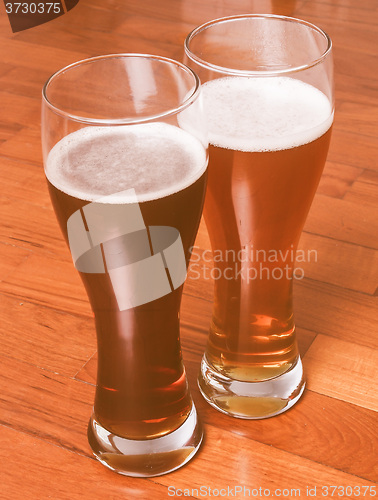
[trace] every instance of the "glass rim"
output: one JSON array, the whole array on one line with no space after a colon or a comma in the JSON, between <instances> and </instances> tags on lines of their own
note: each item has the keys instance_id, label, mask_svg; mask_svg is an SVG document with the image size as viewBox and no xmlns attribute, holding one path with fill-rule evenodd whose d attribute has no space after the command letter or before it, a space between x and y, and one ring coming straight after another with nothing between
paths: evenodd
<instances>
[{"instance_id":1,"label":"glass rim","mask_svg":"<svg viewBox=\"0 0 378 500\"><path fill-rule=\"evenodd\" d=\"M42 99L49 109L58 115L76 122L85 123L92 125L122 125L144 123L155 121L155 120L175 115L189 107L197 98L200 92L200 80L196 73L188 66L180 62L167 57L143 53L111 53L87 58L77 61L66 66L53 73L47 80L43 86L42 91ZM124 59L127 58L154 59L180 68L193 78L193 88L184 99L180 105L175 107L169 107L166 111L148 116L139 117L115 118L94 118L82 116L66 111L59 106L56 106L48 96L48 90L52 82L53 82L63 74L76 68L98 61L112 59Z\"/></svg>"},{"instance_id":2,"label":"glass rim","mask_svg":"<svg viewBox=\"0 0 378 500\"><path fill-rule=\"evenodd\" d=\"M184 43L184 49L187 56L193 61L205 68L213 70L220 73L225 73L236 76L274 76L293 73L305 70L315 66L324 61L331 52L332 48L332 40L325 31L314 24L304 20L297 18L280 15L270 14L241 14L241 15L227 16L209 21L193 29L187 36ZM190 48L190 44L193 38L203 31L215 25L245 19L263 19L266 18L279 20L303 25L314 30L324 37L327 43L327 47L320 57L313 60L308 63L283 69L267 70L242 70L234 69L210 63L193 53Z\"/></svg>"}]
</instances>

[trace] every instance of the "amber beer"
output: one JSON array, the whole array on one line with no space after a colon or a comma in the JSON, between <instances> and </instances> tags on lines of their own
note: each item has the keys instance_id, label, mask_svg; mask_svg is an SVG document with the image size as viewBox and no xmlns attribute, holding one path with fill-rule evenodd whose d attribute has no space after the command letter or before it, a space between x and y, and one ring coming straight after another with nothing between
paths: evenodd
<instances>
[{"instance_id":1,"label":"amber beer","mask_svg":"<svg viewBox=\"0 0 378 500\"><path fill-rule=\"evenodd\" d=\"M331 134L332 114L331 104L325 95L313 86L289 77L263 78L227 77L208 81L203 85L205 108L209 123L210 136L208 189L205 204L204 213L213 251L220 257L214 262L215 290L213 315L205 360L210 370L230 379L246 382L259 382L271 379L288 371L298 359L292 301L293 270L295 250L325 163ZM217 400L218 406L232 412L231 402ZM203 392L209 396L204 380L200 378ZM244 410L234 410L242 416Z\"/></svg>"},{"instance_id":2,"label":"amber beer","mask_svg":"<svg viewBox=\"0 0 378 500\"><path fill-rule=\"evenodd\" d=\"M204 195L206 160L205 150L198 140L179 128L161 122L143 125L84 128L65 137L51 150L46 163L46 174L52 202L62 230L68 241L67 222L74 213L92 202L116 203L127 214L127 204L131 202L124 190L135 188L139 207L146 227L157 226L171 226L179 231L188 264L189 249L193 244L200 218ZM144 440L163 436L178 428L185 420L193 407L182 362L179 337L179 309L183 286L158 299L121 311L107 270L102 273L80 272L94 312L99 349L97 383L93 419L110 433L129 439ZM140 249L129 247L133 235L126 237L119 236L112 241L112 250L121 264ZM101 245L105 256L107 246ZM133 286L125 281L124 288ZM139 285L149 287L148 281Z\"/></svg>"}]
</instances>

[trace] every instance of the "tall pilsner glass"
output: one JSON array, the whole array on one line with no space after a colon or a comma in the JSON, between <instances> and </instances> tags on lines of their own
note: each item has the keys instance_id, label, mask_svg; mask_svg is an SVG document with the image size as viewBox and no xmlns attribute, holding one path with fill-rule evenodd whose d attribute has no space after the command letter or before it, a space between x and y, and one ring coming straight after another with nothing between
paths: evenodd
<instances>
[{"instance_id":1,"label":"tall pilsner glass","mask_svg":"<svg viewBox=\"0 0 378 500\"><path fill-rule=\"evenodd\" d=\"M42 133L45 170L52 203L75 265L84 283L95 317L98 346L97 384L93 412L88 428L88 439L94 453L103 464L120 473L136 476L151 476L166 473L183 465L195 454L202 440L202 432L191 397L182 360L179 332L179 311L186 270L202 211L207 171L207 139L203 126L199 80L192 70L177 62L156 56L132 54L115 54L81 61L59 71L48 80L43 90Z\"/></svg>"},{"instance_id":2,"label":"tall pilsner glass","mask_svg":"<svg viewBox=\"0 0 378 500\"><path fill-rule=\"evenodd\" d=\"M292 294L297 245L326 160L333 119L333 70L330 38L322 30L307 22L287 17L268 15L242 15L208 22L189 33L185 43L185 60L198 74L203 85L204 106L209 128L209 175L204 214L211 242L215 267L212 273L215 284L213 314L207 348L202 362L199 383L202 394L211 405L232 416L253 419L273 416L290 408L301 396L305 383L296 340Z\"/></svg>"}]
</instances>

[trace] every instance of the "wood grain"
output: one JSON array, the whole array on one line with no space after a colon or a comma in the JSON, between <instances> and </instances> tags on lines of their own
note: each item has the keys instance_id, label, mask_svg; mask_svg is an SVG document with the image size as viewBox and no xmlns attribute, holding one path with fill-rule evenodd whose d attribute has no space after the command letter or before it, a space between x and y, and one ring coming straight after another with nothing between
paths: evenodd
<instances>
[{"instance_id":1,"label":"wood grain","mask_svg":"<svg viewBox=\"0 0 378 500\"><path fill-rule=\"evenodd\" d=\"M9 274L28 257L31 253L30 251L16 247L15 245L5 244L0 244L0 281L3 281L6 277Z\"/></svg>"},{"instance_id":2,"label":"wood grain","mask_svg":"<svg viewBox=\"0 0 378 500\"><path fill-rule=\"evenodd\" d=\"M377 1L373 0L235 0L143 0L80 0L77 6L59 19L22 32L12 33L3 3L0 3L0 301L0 498L5 500L24 499L166 499L170 491L188 489L189 498L208 498L200 494L200 486L215 489L240 487L269 489L269 498L277 498L276 489L294 489L287 498L294 498L296 489L306 498L306 487L317 487L316 498L323 498L321 487L327 485L371 487L377 479L377 438L378 210L378 144ZM304 279L294 281L295 315L300 349L309 382L303 398L290 411L274 418L252 422L228 417L211 408L200 395L196 380L212 313L213 281L188 274L181 310L182 349L190 388L207 434L200 453L184 468L168 475L150 479L129 478L112 473L93 458L85 435L95 390L97 354L93 316L84 291L58 227L50 202L43 172L40 133L40 102L42 85L53 72L84 57L117 52L154 53L178 59L182 58L184 36L197 25L218 17L249 12L283 14L306 19L328 31L334 43L336 115L328 160L302 235L300 249L317 251L317 260L303 261ZM211 246L203 220L195 243L199 256ZM241 492L228 498L246 498ZM344 492L337 498L354 498Z\"/></svg>"},{"instance_id":3,"label":"wood grain","mask_svg":"<svg viewBox=\"0 0 378 500\"><path fill-rule=\"evenodd\" d=\"M377 392L378 388L378 354L376 350L329 337L318 335L305 355L304 362L308 375L308 385L311 390L376 411L378 410Z\"/></svg>"},{"instance_id":4,"label":"wood grain","mask_svg":"<svg viewBox=\"0 0 378 500\"><path fill-rule=\"evenodd\" d=\"M342 200L318 194L315 198L305 225L305 231L312 233L321 235L338 240L353 243L375 249L377 248L378 220L376 212L368 205L358 205L358 211L355 204L346 200Z\"/></svg>"},{"instance_id":5,"label":"wood grain","mask_svg":"<svg viewBox=\"0 0 378 500\"><path fill-rule=\"evenodd\" d=\"M0 290L11 295L46 306L51 306L63 311L91 316L92 314L84 289L78 274L74 270L72 262L62 262L51 258L38 256L34 254L25 261L10 275L0 284Z\"/></svg>"},{"instance_id":6,"label":"wood grain","mask_svg":"<svg viewBox=\"0 0 378 500\"><path fill-rule=\"evenodd\" d=\"M300 271L297 271L298 276L306 276L307 278L336 285L346 289L354 290L373 295L377 287L378 267L378 257L377 252L373 249L317 235L310 234L305 232L302 235L297 255L297 260L296 265ZM337 267L334 266L337 261Z\"/></svg>"},{"instance_id":7,"label":"wood grain","mask_svg":"<svg viewBox=\"0 0 378 500\"><path fill-rule=\"evenodd\" d=\"M361 176L361 182L359 178L353 185L345 194L344 199L358 204L362 203L371 206L372 211L376 213L378 209L378 185L373 183L367 182L363 182L363 178Z\"/></svg>"},{"instance_id":8,"label":"wood grain","mask_svg":"<svg viewBox=\"0 0 378 500\"><path fill-rule=\"evenodd\" d=\"M94 322L93 318L70 314L48 307L42 307L27 301L21 297L17 298L4 295L1 295L0 306L0 313L3 321L0 335L1 353L10 358L38 366L49 371L73 378L91 357L96 350L96 341L94 331Z\"/></svg>"},{"instance_id":9,"label":"wood grain","mask_svg":"<svg viewBox=\"0 0 378 500\"><path fill-rule=\"evenodd\" d=\"M337 198L343 198L357 178L362 174L363 170L359 168L331 162L327 162L317 190L318 193Z\"/></svg>"},{"instance_id":10,"label":"wood grain","mask_svg":"<svg viewBox=\"0 0 378 500\"><path fill-rule=\"evenodd\" d=\"M167 488L153 482L135 479L129 482L125 482L124 478L104 469L96 460L80 454L68 451L60 446L50 444L46 441L1 425L0 430L3 445L0 449L0 458L3 463L7 463L6 481L2 483L1 499L17 498L22 492L24 498L45 500L49 499L70 500L78 500L84 498L98 499L103 498L114 500L125 498L144 500L149 497L159 500L167 498Z\"/></svg>"},{"instance_id":11,"label":"wood grain","mask_svg":"<svg viewBox=\"0 0 378 500\"><path fill-rule=\"evenodd\" d=\"M298 489L305 493L307 486L315 486L319 489L324 484L336 484L342 486L371 485L375 484L330 467L325 466L290 453L253 441L246 443L243 436L208 425L206 426L207 438L215 444L212 448L204 447L197 460L193 460L187 467L175 472L170 476L164 476L157 478L157 482L167 485L177 485L181 488L200 488L202 484L212 486L216 466L216 478L215 487L219 489L241 485L259 487L262 483L265 488L275 492L277 483L280 489ZM237 459L224 459L225 448L230 457L237 457ZM243 491L235 495L236 498L245 498L246 496Z\"/></svg>"}]
</instances>

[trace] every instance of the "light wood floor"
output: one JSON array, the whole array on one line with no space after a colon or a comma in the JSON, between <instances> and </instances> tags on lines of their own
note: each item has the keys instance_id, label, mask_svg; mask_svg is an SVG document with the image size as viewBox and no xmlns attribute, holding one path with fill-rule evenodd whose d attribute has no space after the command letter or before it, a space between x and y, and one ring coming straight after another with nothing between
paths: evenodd
<instances>
[{"instance_id":1,"label":"light wood floor","mask_svg":"<svg viewBox=\"0 0 378 500\"><path fill-rule=\"evenodd\" d=\"M294 488L306 497L306 487L317 487L316 498L328 497L322 486L340 486L332 495L339 498L371 498L377 476L378 357L377 353L378 141L378 5L376 0L121 0L82 0L68 14L46 24L13 35L2 2L0 6L0 210L1 224L0 265L0 499L166 499L177 489L189 489L191 498L209 498L200 487L210 488L210 493L237 486L263 490L254 498L278 497L277 489L288 488L286 498L295 498ZM80 280L73 267L50 204L43 173L40 139L40 101L42 85L55 70L84 57L114 52L146 52L181 59L183 39L193 27L213 18L249 12L286 14L312 21L327 31L333 39L336 77L336 116L329 157L301 241L301 248L317 250L318 262L305 264L305 278L295 284L295 307L300 347L308 380L307 392L295 407L283 415L263 421L240 421L218 413L204 402L196 386L196 376L205 344L211 309L212 286L210 281L192 282L186 286L182 310L182 346L192 393L205 426L206 438L201 451L187 466L169 475L148 480L123 477L109 471L92 457L85 433L93 402L96 364L96 342L92 315ZM196 242L202 249L210 246L203 223ZM248 498L248 492L237 490L236 498Z\"/></svg>"}]
</instances>

